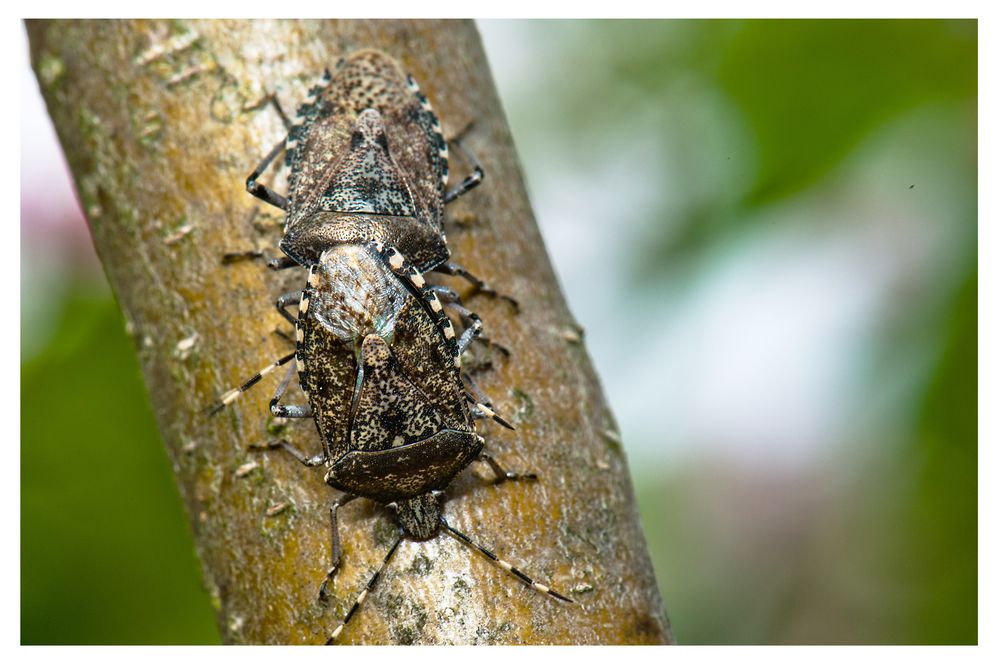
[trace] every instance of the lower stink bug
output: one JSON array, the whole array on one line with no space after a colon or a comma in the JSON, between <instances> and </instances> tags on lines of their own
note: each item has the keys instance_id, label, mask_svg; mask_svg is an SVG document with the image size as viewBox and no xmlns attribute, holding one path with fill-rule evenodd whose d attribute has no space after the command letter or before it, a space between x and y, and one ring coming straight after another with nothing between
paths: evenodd
<instances>
[{"instance_id":1,"label":"lower stink bug","mask_svg":"<svg viewBox=\"0 0 1000 665\"><path fill-rule=\"evenodd\" d=\"M270 371L294 359L270 403L274 416L314 419L324 451L310 457L282 438L257 447L285 450L306 466L326 468L325 483L345 493L331 505L331 565L319 589L323 598L338 569L341 557L337 510L360 496L394 508L399 532L382 563L339 624L330 632L327 644L335 642L370 592L403 539L426 540L442 531L478 551L532 589L565 602L572 600L531 578L451 525L443 515L442 493L459 471L478 459L488 464L499 480L535 480L535 475L506 472L484 449L485 441L475 430L474 421L488 418L510 429L510 425L494 413L487 399L468 394L461 373L461 357L480 329L472 324L459 336L443 310L442 298L450 298L449 290L426 284L420 272L397 250L378 243L360 245L339 245L325 251L310 269L307 288L284 299L286 307L297 303L296 334L296 352L274 362L241 386L224 394L217 408L226 405ZM282 404L281 400L297 367L301 387L309 400L307 405Z\"/></svg>"}]
</instances>

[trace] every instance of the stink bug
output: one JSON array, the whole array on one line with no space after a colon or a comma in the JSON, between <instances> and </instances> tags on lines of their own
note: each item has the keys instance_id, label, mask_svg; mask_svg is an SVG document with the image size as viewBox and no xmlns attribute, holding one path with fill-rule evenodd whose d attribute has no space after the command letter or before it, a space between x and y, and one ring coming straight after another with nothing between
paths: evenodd
<instances>
[{"instance_id":1,"label":"stink bug","mask_svg":"<svg viewBox=\"0 0 1000 665\"><path fill-rule=\"evenodd\" d=\"M474 420L488 418L510 428L485 402L478 402L465 389L461 375L461 355L479 331L474 325L457 336L438 296L448 291L426 284L420 272L397 250L375 242L362 245L337 245L323 252L310 269L307 289L286 300L286 305L297 304L296 352L277 361L222 399L222 405L257 382L265 373L295 358L270 403L275 416L314 419L322 440L323 452L309 457L282 438L262 447L284 449L307 467L325 466L325 483L346 493L331 506L331 565L319 591L323 598L341 562L336 510L360 496L394 508L400 531L382 564L343 619L330 634L327 645L336 640L374 585L403 538L426 540L443 530L466 545L473 547L533 589L568 603L572 600L535 581L449 524L442 512L441 495L456 474L477 459L488 463L499 481L535 479L534 475L507 472L483 450L485 440L475 431ZM308 405L288 405L280 402L296 368Z\"/></svg>"},{"instance_id":2,"label":"stink bug","mask_svg":"<svg viewBox=\"0 0 1000 665\"><path fill-rule=\"evenodd\" d=\"M328 70L320 82L309 91L309 100L298 108L298 124L285 123L289 130L246 179L248 192L285 212L284 234L279 244L286 257L269 262L271 268L313 265L324 250L336 244L355 244L374 241L397 247L423 272L432 270L465 278L481 292L498 296L494 290L462 267L450 261L443 224L443 206L481 183L484 172L469 151L461 149L474 165L473 173L448 191L448 142L430 104L412 77L404 74L394 59L378 50L361 50L340 61L332 75ZM287 198L257 181L283 149L289 173ZM230 260L249 255L243 252L226 255ZM500 295L517 307L516 301Z\"/></svg>"}]
</instances>

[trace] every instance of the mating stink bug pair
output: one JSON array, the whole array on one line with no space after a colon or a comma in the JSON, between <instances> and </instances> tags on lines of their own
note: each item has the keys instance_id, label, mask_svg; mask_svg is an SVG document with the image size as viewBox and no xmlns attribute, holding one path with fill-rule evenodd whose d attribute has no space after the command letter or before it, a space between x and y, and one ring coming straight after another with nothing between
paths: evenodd
<instances>
[{"instance_id":1,"label":"mating stink bug pair","mask_svg":"<svg viewBox=\"0 0 1000 665\"><path fill-rule=\"evenodd\" d=\"M448 192L447 142L426 98L390 57L375 51L361 51L340 62L334 75L327 74L297 113L301 119L246 180L248 191L288 213L280 246L287 258L270 261L273 268L304 267L310 270L306 289L280 296L277 309L295 326L296 351L276 361L239 387L223 395L216 412L273 370L294 359L270 403L274 416L314 419L323 444L323 453L309 457L284 440L269 442L266 447L284 449L306 465L326 467L325 482L346 493L331 506L331 566L319 590L323 598L340 562L337 509L360 496L395 508L400 532L381 565L327 642L335 641L375 583L404 537L425 541L442 530L479 551L536 590L568 602L573 601L530 578L451 526L442 515L441 495L454 476L476 459L488 463L500 481L535 478L506 471L483 450L485 440L475 432L474 420L488 418L511 427L492 411L490 402L461 369L461 355L481 333L481 320L463 306L453 290L425 283L422 271L435 270L465 277L482 290L492 290L450 261L442 222L444 205L480 182L481 169ZM285 198L256 181L284 147L289 171L289 196ZM280 403L296 369L308 405L289 405ZM465 327L459 336L444 309L458 313ZM298 305L297 317L286 309Z\"/></svg>"}]
</instances>

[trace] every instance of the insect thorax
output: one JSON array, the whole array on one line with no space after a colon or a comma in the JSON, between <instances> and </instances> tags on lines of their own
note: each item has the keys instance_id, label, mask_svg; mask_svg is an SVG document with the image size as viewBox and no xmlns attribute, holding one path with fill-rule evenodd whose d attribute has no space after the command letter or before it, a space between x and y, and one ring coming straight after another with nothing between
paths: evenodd
<instances>
[{"instance_id":1,"label":"insect thorax","mask_svg":"<svg viewBox=\"0 0 1000 665\"><path fill-rule=\"evenodd\" d=\"M357 350L362 340L369 334L374 334L391 342L397 320L410 296L407 290L382 262L372 255L365 247L356 245L340 245L323 252L310 274L310 313L327 331Z\"/></svg>"},{"instance_id":2,"label":"insect thorax","mask_svg":"<svg viewBox=\"0 0 1000 665\"><path fill-rule=\"evenodd\" d=\"M373 241L398 248L421 272L426 271L448 260L450 254L443 238L437 230L425 221L414 217L338 212L322 210L317 210L308 214L290 214L285 234L280 243L281 250L302 265L309 266L317 263L322 253L329 248L347 244L358 245Z\"/></svg>"}]
</instances>

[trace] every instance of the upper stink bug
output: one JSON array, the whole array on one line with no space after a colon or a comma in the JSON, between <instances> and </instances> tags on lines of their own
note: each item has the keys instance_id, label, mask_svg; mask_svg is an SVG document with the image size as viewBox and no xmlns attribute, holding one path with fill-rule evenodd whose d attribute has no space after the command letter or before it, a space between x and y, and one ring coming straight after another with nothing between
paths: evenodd
<instances>
[{"instance_id":1,"label":"upper stink bug","mask_svg":"<svg viewBox=\"0 0 1000 665\"><path fill-rule=\"evenodd\" d=\"M483 452L484 439L475 432L474 420L489 417L509 427L484 401L479 403L465 390L460 371L460 356L479 330L471 327L457 337L437 295L448 291L426 284L420 272L396 249L377 243L337 245L323 252L310 269L307 288L285 304L297 303L296 352L273 363L231 394L247 389L269 371L296 357L270 403L273 414L287 418L314 418L324 450L315 456L307 456L283 439L271 442L265 447L285 449L306 466L324 466L326 483L346 493L331 506L331 566L319 591L322 597L340 562L337 509L360 496L394 507L400 532L381 565L339 625L330 634L327 644L335 641L373 587L404 536L424 541L442 530L479 551L527 585L566 602L570 599L535 581L450 525L443 515L439 496L457 473L477 458L489 464L499 481L535 478L504 471L494 459ZM287 405L280 402L297 366L301 386L309 401L307 405Z\"/></svg>"},{"instance_id":2,"label":"upper stink bug","mask_svg":"<svg viewBox=\"0 0 1000 665\"><path fill-rule=\"evenodd\" d=\"M399 248L422 272L433 270L463 277L485 293L495 294L481 280L451 261L443 226L443 206L482 182L483 170L476 162L473 173L448 191L448 146L439 121L413 78L404 74L394 59L378 50L361 50L339 61L334 73L326 72L321 82L310 90L308 101L298 108L298 124L289 124L287 136L273 148L246 180L247 191L286 212L283 237L278 245L288 258L272 262L272 267L311 266L324 250L336 244L352 244L375 241ZM288 170L288 196L282 196L257 181L283 149Z\"/></svg>"}]
</instances>

